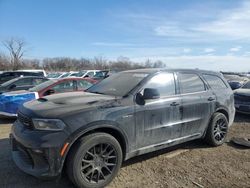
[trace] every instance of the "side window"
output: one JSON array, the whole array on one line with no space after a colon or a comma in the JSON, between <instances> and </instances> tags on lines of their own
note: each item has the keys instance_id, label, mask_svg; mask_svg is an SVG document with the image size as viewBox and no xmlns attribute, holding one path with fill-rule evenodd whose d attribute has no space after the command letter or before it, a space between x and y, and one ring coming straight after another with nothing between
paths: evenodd
<instances>
[{"instance_id":1,"label":"side window","mask_svg":"<svg viewBox=\"0 0 250 188\"><path fill-rule=\"evenodd\" d=\"M21 79L15 82L14 84L17 86L23 86L32 85L32 82L30 78L25 78L27 79Z\"/></svg>"},{"instance_id":2,"label":"side window","mask_svg":"<svg viewBox=\"0 0 250 188\"><path fill-rule=\"evenodd\" d=\"M94 72L90 72L86 74L89 76L87 77L93 77L94 76Z\"/></svg>"},{"instance_id":3,"label":"side window","mask_svg":"<svg viewBox=\"0 0 250 188\"><path fill-rule=\"evenodd\" d=\"M77 86L78 90L83 90L87 89L93 85L93 84L85 80L78 80L77 82Z\"/></svg>"},{"instance_id":4,"label":"side window","mask_svg":"<svg viewBox=\"0 0 250 188\"><path fill-rule=\"evenodd\" d=\"M178 75L180 86L181 92L182 94L198 92L202 91L206 91L205 86L203 82L197 74L187 73L179 73Z\"/></svg>"},{"instance_id":5,"label":"side window","mask_svg":"<svg viewBox=\"0 0 250 188\"><path fill-rule=\"evenodd\" d=\"M219 77L215 75L203 74L204 79L208 82L209 86L213 89L221 89L225 88L223 89L227 88L227 87L223 80Z\"/></svg>"},{"instance_id":6,"label":"side window","mask_svg":"<svg viewBox=\"0 0 250 188\"><path fill-rule=\"evenodd\" d=\"M74 86L73 81L66 81L62 82L58 84L52 88L56 93L67 92L73 91L74 90Z\"/></svg>"},{"instance_id":7,"label":"side window","mask_svg":"<svg viewBox=\"0 0 250 188\"><path fill-rule=\"evenodd\" d=\"M175 93L175 82L173 73L161 73L153 77L145 84L144 89L147 88L157 89L160 95L160 97L174 95Z\"/></svg>"},{"instance_id":8,"label":"side window","mask_svg":"<svg viewBox=\"0 0 250 188\"><path fill-rule=\"evenodd\" d=\"M38 85L46 81L45 79L34 78L32 81L32 85L35 85L33 86Z\"/></svg>"}]
</instances>

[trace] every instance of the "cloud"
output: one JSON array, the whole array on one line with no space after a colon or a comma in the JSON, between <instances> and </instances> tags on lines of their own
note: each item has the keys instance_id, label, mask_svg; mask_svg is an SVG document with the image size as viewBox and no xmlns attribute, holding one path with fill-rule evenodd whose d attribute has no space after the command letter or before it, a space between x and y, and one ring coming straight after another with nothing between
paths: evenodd
<instances>
[{"instance_id":1,"label":"cloud","mask_svg":"<svg viewBox=\"0 0 250 188\"><path fill-rule=\"evenodd\" d=\"M213 17L213 20L204 20L194 19L189 22L185 22L182 20L176 20L170 22L166 20L164 21L158 22L156 26L154 26L154 33L156 36L169 37L178 37L189 38L190 40L199 39L200 41L209 40L213 39L213 41L246 39L250 40L250 1L245 1L241 7L228 10L221 11L221 13L217 16Z\"/></svg>"},{"instance_id":2,"label":"cloud","mask_svg":"<svg viewBox=\"0 0 250 188\"><path fill-rule=\"evenodd\" d=\"M189 48L184 48L183 51L185 53L190 53L192 50Z\"/></svg>"},{"instance_id":3,"label":"cloud","mask_svg":"<svg viewBox=\"0 0 250 188\"><path fill-rule=\"evenodd\" d=\"M170 56L166 57L162 56L147 56L143 57L131 58L132 61L140 62L144 62L149 59L153 61L161 60L162 61L169 67L174 68L190 68L194 69L194 68L210 70L217 71L241 71L243 72L250 71L249 61L249 57L242 57L230 55L221 56L209 55L193 56L189 56L183 55L185 56Z\"/></svg>"},{"instance_id":4,"label":"cloud","mask_svg":"<svg viewBox=\"0 0 250 188\"><path fill-rule=\"evenodd\" d=\"M215 52L215 49L211 48L205 48L204 51L206 53L210 53Z\"/></svg>"},{"instance_id":5,"label":"cloud","mask_svg":"<svg viewBox=\"0 0 250 188\"><path fill-rule=\"evenodd\" d=\"M237 47L230 48L229 51L232 52L236 52L240 51L242 47L241 46L237 46Z\"/></svg>"},{"instance_id":6,"label":"cloud","mask_svg":"<svg viewBox=\"0 0 250 188\"><path fill-rule=\"evenodd\" d=\"M250 30L250 2L245 0L241 7L233 10L227 11L222 12L216 20L211 22L205 23L201 25L194 29L195 30L199 32L200 32L208 33L213 35L222 36L223 38L230 37L227 39L250 39L250 34L249 36Z\"/></svg>"}]
</instances>

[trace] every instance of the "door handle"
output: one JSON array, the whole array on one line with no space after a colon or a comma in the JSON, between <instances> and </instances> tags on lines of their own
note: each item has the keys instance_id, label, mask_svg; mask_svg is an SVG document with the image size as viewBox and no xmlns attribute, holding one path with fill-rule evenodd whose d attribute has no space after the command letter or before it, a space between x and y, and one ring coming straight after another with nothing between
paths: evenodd
<instances>
[{"instance_id":1,"label":"door handle","mask_svg":"<svg viewBox=\"0 0 250 188\"><path fill-rule=\"evenodd\" d=\"M214 101L216 99L214 97L210 97L209 96L208 101Z\"/></svg>"},{"instance_id":2,"label":"door handle","mask_svg":"<svg viewBox=\"0 0 250 188\"><path fill-rule=\"evenodd\" d=\"M169 105L172 106L176 106L180 105L180 104L176 102L173 102Z\"/></svg>"}]
</instances>

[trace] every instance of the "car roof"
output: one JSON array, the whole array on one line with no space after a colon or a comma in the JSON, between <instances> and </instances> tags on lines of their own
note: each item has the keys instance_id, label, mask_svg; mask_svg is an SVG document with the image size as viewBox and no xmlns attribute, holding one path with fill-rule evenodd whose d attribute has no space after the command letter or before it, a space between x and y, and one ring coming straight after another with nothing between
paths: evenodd
<instances>
[{"instance_id":1,"label":"car roof","mask_svg":"<svg viewBox=\"0 0 250 188\"><path fill-rule=\"evenodd\" d=\"M137 69L125 71L124 72L138 73L142 73L153 74L159 72L169 71L176 72L182 72L199 73L204 73L208 74L221 75L221 73L213 71L204 70L198 69L177 69L161 68L148 68L146 69Z\"/></svg>"},{"instance_id":2,"label":"car roof","mask_svg":"<svg viewBox=\"0 0 250 188\"><path fill-rule=\"evenodd\" d=\"M63 78L60 78L52 79L56 81L67 80L86 80L89 81L87 80L91 81L95 81L93 79L89 78L75 77L67 77Z\"/></svg>"}]
</instances>

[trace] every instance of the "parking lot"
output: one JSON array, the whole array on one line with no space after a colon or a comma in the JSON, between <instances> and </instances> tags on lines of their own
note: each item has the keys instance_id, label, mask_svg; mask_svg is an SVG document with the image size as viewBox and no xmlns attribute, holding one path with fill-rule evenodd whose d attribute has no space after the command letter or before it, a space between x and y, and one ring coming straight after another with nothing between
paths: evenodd
<instances>
[{"instance_id":1,"label":"parking lot","mask_svg":"<svg viewBox=\"0 0 250 188\"><path fill-rule=\"evenodd\" d=\"M116 178L109 186L110 188L117 187L241 187L250 187L250 149L236 146L229 142L232 137L250 137L250 117L245 115L237 115L235 121L229 132L227 143L220 147L214 148L209 147L200 141L190 142L176 147L137 157L126 162ZM56 187L74 187L64 174L60 179L52 181L42 181L25 174L17 168L11 158L9 142L8 136L14 120L6 120L0 120L0 187L45 187L49 188Z\"/></svg>"}]
</instances>

